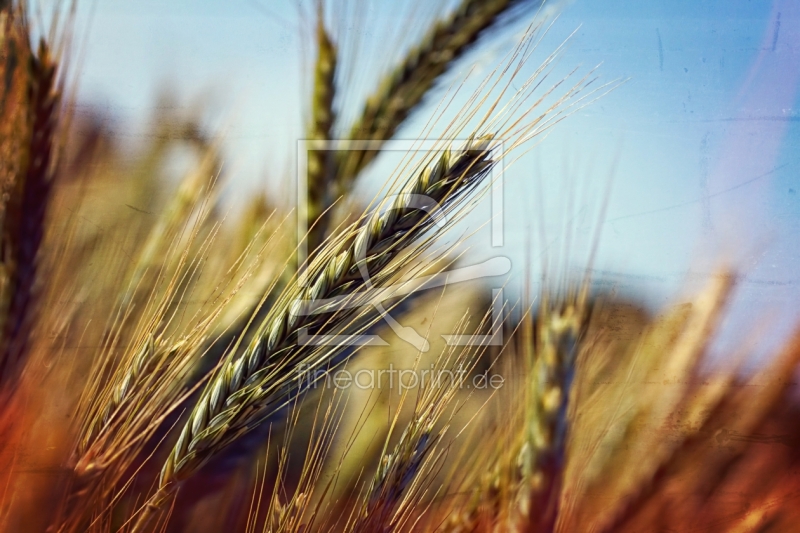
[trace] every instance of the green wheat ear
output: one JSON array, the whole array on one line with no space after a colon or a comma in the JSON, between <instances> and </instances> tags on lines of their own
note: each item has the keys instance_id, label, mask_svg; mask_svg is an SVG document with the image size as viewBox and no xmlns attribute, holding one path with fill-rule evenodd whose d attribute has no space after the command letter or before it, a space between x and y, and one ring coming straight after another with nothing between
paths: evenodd
<instances>
[{"instance_id":1,"label":"green wheat ear","mask_svg":"<svg viewBox=\"0 0 800 533\"><path fill-rule=\"evenodd\" d=\"M159 490L151 501L151 509L158 509L179 484L234 440L250 430L286 400L288 393L299 386L298 365L306 364L311 369L326 368L337 350L320 352L308 346L296 346L297 334L304 328L323 328L318 333L340 332L353 320L353 313L335 313L331 316L299 313L297 302L312 302L337 296L356 297L365 284L360 268L367 265L374 279L380 279L394 257L415 244L416 239L434 226L436 218L424 210L407 207L409 198L419 194L439 203L444 212L451 209L487 176L494 163L490 149L491 137L483 137L470 143L452 155L447 150L431 165L423 168L392 201L392 208L374 213L340 239L326 245L308 269L306 286L292 285L273 308L251 343L242 354L229 360L212 381L196 405L162 471ZM151 518L152 512L143 514L142 528Z\"/></svg>"},{"instance_id":2,"label":"green wheat ear","mask_svg":"<svg viewBox=\"0 0 800 533\"><path fill-rule=\"evenodd\" d=\"M421 103L447 69L466 54L484 33L497 26L503 15L516 8L534 7L539 4L539 0L462 0L453 11L433 23L430 29L397 64L393 65L368 97L358 118L349 128L346 139L371 141L371 149L330 152L336 156L324 166L328 177L326 190L319 193L309 190L309 194L316 194L323 202L318 209L319 213L330 207L332 202L350 192L355 180L364 168L377 157L384 142L391 139L398 129ZM309 244L309 251L313 250L329 229L330 214L318 221ZM315 95L331 96L333 86L315 82ZM329 81L319 76L314 79L320 82ZM323 58L321 43L319 59Z\"/></svg>"},{"instance_id":3,"label":"green wheat ear","mask_svg":"<svg viewBox=\"0 0 800 533\"><path fill-rule=\"evenodd\" d=\"M335 84L337 57L337 51L324 25L322 12L320 8L316 33L317 55L314 72L313 93L311 108L312 119L307 138L313 141L326 141L332 138L335 118L333 106L335 91ZM330 150L318 150L310 149L308 153L307 176L307 203L306 226L309 230L308 239L308 252L311 253L318 248L324 238L326 229L326 220L317 220L331 204L330 193L330 185L334 177L333 158L335 153Z\"/></svg>"}]
</instances>

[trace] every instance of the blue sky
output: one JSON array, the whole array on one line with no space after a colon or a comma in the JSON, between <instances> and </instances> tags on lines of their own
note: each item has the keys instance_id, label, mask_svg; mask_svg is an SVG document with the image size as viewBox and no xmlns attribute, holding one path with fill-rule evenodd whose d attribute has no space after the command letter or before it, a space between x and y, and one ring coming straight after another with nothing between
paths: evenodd
<instances>
[{"instance_id":1,"label":"blue sky","mask_svg":"<svg viewBox=\"0 0 800 533\"><path fill-rule=\"evenodd\" d=\"M619 89L564 122L509 171L506 192L506 248L520 280L531 231L543 218L551 251L564 246L566 220L575 233L570 264L575 270L585 266L585 251L609 176L613 184L594 276L605 285L646 295L655 307L673 299L680 288L696 288L699 280L724 258L743 269L739 307L730 324L748 324L753 314L777 309L784 320L771 323L776 331L785 331L788 320L800 317L800 278L797 266L800 256L800 113L797 90L800 59L800 8L794 0L572 1L553 4L561 14L544 42L552 49L578 28L559 64L560 73L580 64L587 68L600 64L602 80L628 79ZM104 108L114 118L117 131L134 141L146 132L159 89L168 85L178 94L178 106L201 100L209 105L209 122L225 129L227 169L237 186L233 196L260 186L282 195L292 178L294 141L301 137L310 51L303 47L302 27L308 27L295 2L256 0L200 1L100 0L82 4L79 31L85 55L80 65L79 105ZM362 22L341 13L327 13L337 34L358 43L363 55L352 94L367 90L382 64L402 50L397 28L420 27L424 17L394 2L362 2ZM459 80L476 61L490 65L512 47L526 21L517 21L452 71L442 86ZM441 97L441 90L398 135L402 138L415 138ZM390 162L376 164L362 188L367 199L390 169ZM496 253L481 245L481 234L474 239L475 257ZM467 222L479 225L489 212L483 204ZM531 70L542 57L531 59Z\"/></svg>"}]
</instances>

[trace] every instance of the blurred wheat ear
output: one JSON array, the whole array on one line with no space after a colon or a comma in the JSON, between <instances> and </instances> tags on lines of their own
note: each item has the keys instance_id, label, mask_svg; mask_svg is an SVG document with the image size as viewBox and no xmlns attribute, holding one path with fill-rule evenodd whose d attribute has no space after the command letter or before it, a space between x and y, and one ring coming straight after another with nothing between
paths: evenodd
<instances>
[{"instance_id":1,"label":"blurred wheat ear","mask_svg":"<svg viewBox=\"0 0 800 533\"><path fill-rule=\"evenodd\" d=\"M511 531L553 531L560 512L560 502L567 459L567 446L575 397L573 384L577 370L579 354L586 351L586 334L591 313L587 283L565 295L545 292L539 296L538 311L523 309L520 321L511 331L511 338L496 371L509 380L500 391L496 401L502 410L495 432L496 445L487 446L480 442L460 461L482 466L452 479L452 484L463 495L449 503L445 524L448 531L481 531L499 527Z\"/></svg>"},{"instance_id":2,"label":"blurred wheat ear","mask_svg":"<svg viewBox=\"0 0 800 533\"><path fill-rule=\"evenodd\" d=\"M313 95L311 106L311 125L308 136L311 141L326 142L332 139L335 119L334 105L337 51L327 30L324 25L322 9L320 2L316 33L317 55L314 72ZM324 150L308 150L308 152L306 180L307 180L306 225L309 229L307 245L309 251L316 250L325 237L325 222L317 220L331 204L329 185L333 179L333 151L328 149Z\"/></svg>"},{"instance_id":3,"label":"blurred wheat ear","mask_svg":"<svg viewBox=\"0 0 800 533\"><path fill-rule=\"evenodd\" d=\"M217 146L204 142L199 152L197 168L187 174L152 225L150 232L139 244L138 256L128 269L127 276L118 278L115 297L117 315L109 324L108 339L98 351L91 373L96 378L88 382L76 410L79 425L70 463L73 476L60 531L79 530L91 519L95 522L109 513L114 501L120 499L130 483L130 470L143 468L142 455L172 412L184 402L191 393L193 385L190 380L226 308L249 278L260 255L256 252L255 263L248 266L243 256L235 257L231 264L221 261L209 262L208 258L216 243L221 228L214 215L219 168ZM200 295L199 302L191 302L190 294ZM210 276L214 283L206 283L205 276Z\"/></svg>"},{"instance_id":4,"label":"blurred wheat ear","mask_svg":"<svg viewBox=\"0 0 800 533\"><path fill-rule=\"evenodd\" d=\"M437 468L441 468L449 448L445 437L453 421L453 414L462 405L465 385L481 355L486 351L486 347L463 347L447 346L432 365L428 382L421 384L413 401L414 411L393 449L388 449L389 440L405 401L412 401L408 390L404 391L391 424L377 472L363 494L345 530L354 532L405 531L413 528L424 517L424 510L439 491L434 480ZM485 326L491 319L488 312L481 324ZM449 410L450 418L444 417Z\"/></svg>"},{"instance_id":5,"label":"blurred wheat ear","mask_svg":"<svg viewBox=\"0 0 800 533\"><path fill-rule=\"evenodd\" d=\"M50 192L54 176L55 135L59 113L60 90L57 84L57 66L45 41L41 41L35 50L31 49L22 12L8 6L3 13L3 58L4 88L2 96L4 164L2 214L2 263L3 269L2 292L2 338L0 342L0 388L13 388L24 365L30 338L36 320L37 306L37 269L39 265L39 251L44 233L44 222L50 200Z\"/></svg>"}]
</instances>

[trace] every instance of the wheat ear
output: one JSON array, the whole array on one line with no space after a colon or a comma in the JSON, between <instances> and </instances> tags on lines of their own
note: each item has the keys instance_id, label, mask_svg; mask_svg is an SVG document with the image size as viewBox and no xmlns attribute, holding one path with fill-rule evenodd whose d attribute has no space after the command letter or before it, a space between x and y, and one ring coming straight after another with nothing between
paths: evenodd
<instances>
[{"instance_id":1,"label":"wheat ear","mask_svg":"<svg viewBox=\"0 0 800 533\"><path fill-rule=\"evenodd\" d=\"M588 283L584 283L579 290L571 290L566 296L555 299L547 292L542 295L538 314L534 317L528 309L513 329L511 342L505 345L498 357L504 363L503 374L520 377L518 387L504 387L498 400L500 423L493 417L488 420L495 441L504 444L488 448L482 445L483 433L479 433L474 449L458 462L470 461L478 467L466 473L457 483L464 495L462 502L451 507L443 524L444 530L454 532L493 530L514 531L552 531L558 516L573 393L573 384L579 353L585 350L583 338L589 325L590 306L587 302ZM513 347L512 353L502 353Z\"/></svg>"},{"instance_id":2,"label":"wheat ear","mask_svg":"<svg viewBox=\"0 0 800 533\"><path fill-rule=\"evenodd\" d=\"M441 434L434 432L434 427L437 417L436 404L428 404L422 412L415 414L414 418L405 429L397 445L393 451L382 458L378 471L370 486L366 504L352 531L393 531L398 519L395 515L409 486L418 481L424 464L441 439Z\"/></svg>"},{"instance_id":3,"label":"wheat ear","mask_svg":"<svg viewBox=\"0 0 800 533\"><path fill-rule=\"evenodd\" d=\"M378 208L321 249L302 274L307 282L292 284L273 307L244 351L230 356L211 380L194 407L162 469L157 490L139 514L133 532L142 532L180 484L229 444L273 415L303 387L302 382L309 376L298 369L314 372L336 363L335 356L341 352L341 344L316 347L297 342L309 328L317 335L342 334L345 338L355 333L349 329L365 314L357 309L372 303L371 289L392 277L398 270L390 268L390 262L404 251L413 257L430 242L431 236L421 243L414 241L439 224L446 226L446 214L456 212L465 199L490 172L496 161L491 149L496 134L474 134L459 151L443 150L434 163L423 167L393 197L385 199ZM487 113L479 127L481 132L497 131L500 137L513 140L505 150L511 150L552 126L575 104L562 108L563 103L579 94L588 84L585 77L529 123L525 118L560 85L560 81L527 109L521 107L533 82L542 73L540 68L515 95L516 101L494 115ZM476 114L485 100L475 97L449 131L458 131ZM532 44L530 32L509 57L509 65L528 60ZM499 84L506 70L496 72ZM345 308L341 310L338 299L345 299ZM554 59L551 54L545 65Z\"/></svg>"},{"instance_id":4,"label":"wheat ear","mask_svg":"<svg viewBox=\"0 0 800 533\"><path fill-rule=\"evenodd\" d=\"M27 114L27 103L28 73L26 67L29 53L28 37L23 25L19 23L19 14L8 6L0 8L0 86L0 222L6 227L5 221L7 205L20 197L21 177L23 171L26 146L25 139L29 138Z\"/></svg>"},{"instance_id":5,"label":"wheat ear","mask_svg":"<svg viewBox=\"0 0 800 533\"><path fill-rule=\"evenodd\" d=\"M230 359L207 387L195 406L162 470L158 491L141 514L137 531L145 527L154 512L165 502L181 480L186 479L224 447L257 425L297 387L304 376L296 371L304 362L315 368L324 367L338 348L332 347L315 361L310 359L319 353L296 344L298 334L305 328L320 328L322 334L346 324L347 313L340 314L329 320L322 314L302 314L302 305L342 295L358 297L358 291L365 287L365 269L370 269L374 281L393 258L413 244L416 238L429 229L482 181L494 164L490 151L491 135L468 142L466 147L455 153L445 150L435 163L421 170L388 205L388 209L376 211L340 240L325 247L307 270L308 282L305 286L294 285L274 307L248 347L241 355Z\"/></svg>"},{"instance_id":6,"label":"wheat ear","mask_svg":"<svg viewBox=\"0 0 800 533\"><path fill-rule=\"evenodd\" d=\"M396 131L448 67L466 53L481 34L496 24L501 15L514 7L524 4L527 0L462 0L457 8L450 14L434 23L422 40L386 75L377 88L368 98L358 119L351 127L348 138L382 143L392 138ZM356 177L379 154L379 146L373 145L370 150L349 150L337 154L337 167L331 197L335 199L348 191Z\"/></svg>"},{"instance_id":7,"label":"wheat ear","mask_svg":"<svg viewBox=\"0 0 800 533\"><path fill-rule=\"evenodd\" d=\"M521 470L522 483L520 495L523 513L527 512L528 522L535 531L553 531L558 515L569 423L569 406L580 343L587 326L587 317L585 289L578 298L568 299L564 304L552 306L544 295L539 317L536 321L534 344L527 346L528 360L532 366L528 381L529 407L525 440L518 459Z\"/></svg>"},{"instance_id":8,"label":"wheat ear","mask_svg":"<svg viewBox=\"0 0 800 533\"><path fill-rule=\"evenodd\" d=\"M444 427L436 427L448 409L456 410L455 399L479 357L486 349L463 349L457 352L451 346L437 358L434 373L438 376L422 386L417 399L412 419L406 426L397 444L390 453L385 453L355 518L345 530L355 532L366 531L383 532L403 530L413 518L411 514L421 501L423 493L429 488L432 471L442 457L442 450L437 450L448 429L450 420L446 420ZM458 369L443 383L439 371L449 368ZM395 416L396 421L408 392L404 391ZM485 316L482 326L488 321ZM391 435L390 430L386 443Z\"/></svg>"},{"instance_id":9,"label":"wheat ear","mask_svg":"<svg viewBox=\"0 0 800 533\"><path fill-rule=\"evenodd\" d=\"M35 305L35 282L37 278L38 254L43 236L44 222L53 179L52 160L54 139L60 94L56 84L56 65L45 42L41 40L37 54L31 54L29 65L28 107L30 130L27 167L24 179L18 222L16 239L13 239L14 271L10 281L10 299L5 326L0 381L6 383L19 372L20 363L27 349Z\"/></svg>"},{"instance_id":10,"label":"wheat ear","mask_svg":"<svg viewBox=\"0 0 800 533\"><path fill-rule=\"evenodd\" d=\"M26 67L30 54L27 31L19 21L19 13L5 5L0 12L0 98L0 227L2 231L2 259L0 266L0 343L5 337L5 331L17 269L17 251L19 247L19 220L24 189L25 163L28 155L30 132L28 105L29 73ZM12 383L15 364L0 357L0 382ZM0 349L5 349L4 345L0 344Z\"/></svg>"},{"instance_id":11,"label":"wheat ear","mask_svg":"<svg viewBox=\"0 0 800 533\"><path fill-rule=\"evenodd\" d=\"M308 138L313 141L325 141L331 138L335 118L333 107L337 58L337 52L329 34L324 27L322 14L320 11L317 27L317 58L315 66L312 102L311 108L312 120ZM308 152L307 175L307 208L306 219L309 230L308 238L308 251L313 252L324 239L326 223L322 220L314 224L331 202L328 195L329 183L333 180L332 171L333 151L312 149Z\"/></svg>"},{"instance_id":12,"label":"wheat ear","mask_svg":"<svg viewBox=\"0 0 800 533\"><path fill-rule=\"evenodd\" d=\"M80 431L77 453L79 457L89 450L107 429L112 418L130 399L141 393L144 387L153 385L152 379L155 372L167 373L163 365L178 356L186 357L200 340L211 318L202 317L192 334L179 340L173 339L171 335L153 334L165 329L170 320L171 308L184 290L183 286L193 271L198 269L202 255L213 243L213 235L203 242L201 255L192 259L189 251L197 238L198 230L209 218L214 200L214 187L219 166L216 149L208 148L198 168L186 176L152 229L129 275L130 280L118 299L119 313L128 313L137 299L148 299L141 322L148 333L138 337L124 363L114 368L107 383L98 383L100 390L88 389L92 400L102 397L100 402L93 401L85 414L86 423ZM143 278L153 267L152 262L159 253L163 253L165 266L145 283ZM115 361L111 354L101 354L99 364L110 365ZM170 244L174 249L173 253L164 253ZM186 232L187 239L185 243L178 242ZM191 224L191 215L196 213L197 219ZM124 323L117 326L124 328Z\"/></svg>"},{"instance_id":13,"label":"wheat ear","mask_svg":"<svg viewBox=\"0 0 800 533\"><path fill-rule=\"evenodd\" d=\"M471 143L453 158L448 150L441 155L436 165L425 168L393 202L391 208L370 217L347 239L333 246L310 268L309 283L304 287L295 287L294 293L277 304L254 340L242 356L232 359L219 374L196 407L162 473L162 485L173 479L180 479L182 470L189 473L205 461L204 454L231 437L225 434L234 429L241 431L258 418L258 411L277 398L272 397L277 391L270 381L302 361L304 353L294 345L299 330L316 326L332 329L323 318L310 314L300 314L302 302L313 302L344 294L352 294L364 286L361 267L381 268L435 222L435 218L425 211L413 207L415 201L423 197L444 206L472 190L488 172L493 164L489 149L490 138L485 137Z\"/></svg>"}]
</instances>

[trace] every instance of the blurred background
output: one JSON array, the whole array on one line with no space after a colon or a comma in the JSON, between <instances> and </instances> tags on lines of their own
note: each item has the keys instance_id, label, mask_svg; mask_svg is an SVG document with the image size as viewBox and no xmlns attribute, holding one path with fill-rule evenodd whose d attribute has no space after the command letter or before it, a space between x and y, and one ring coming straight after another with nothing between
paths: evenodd
<instances>
[{"instance_id":1,"label":"blurred background","mask_svg":"<svg viewBox=\"0 0 800 533\"><path fill-rule=\"evenodd\" d=\"M575 0L546 2L539 17L547 31L527 67L531 74L551 51L568 39L551 81L581 65L584 71L598 65L599 83L625 80L617 89L561 122L549 135L525 146L505 174L504 247L490 247L488 202L483 202L463 224L462 233L474 231L465 265L500 254L512 259L510 286L518 288L548 268L577 277L585 271L592 242L600 235L598 253L591 265L594 282L605 290L642 299L653 309L661 308L683 290L694 290L723 262L741 269L737 300L727 322L719 350L758 334L756 353L769 352L795 322L800 310L800 243L800 112L797 105L800 76L800 6L795 0L621 1L594 2ZM314 17L314 3L283 0L173 0L87 0L79 3L74 42L77 116L101 116L123 148L133 151L147 143L155 122L167 112L199 111L208 130L222 135L227 209L236 209L253 191L264 191L278 203L295 202L296 141L304 136L313 50L308 50ZM453 2L340 1L328 2L325 15L343 52L342 76L348 91L335 102L341 116L355 116L357 103L424 28L430 14L447 11ZM465 84L443 116L456 117L460 101L514 47L531 20L511 20L456 66L398 134L398 139L418 138L450 87ZM366 206L398 163L389 157L377 160L358 187ZM178 177L183 164L179 153L170 160Z\"/></svg>"}]
</instances>

